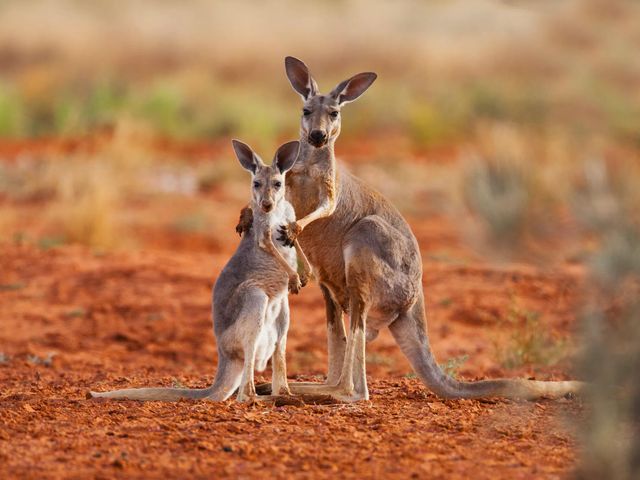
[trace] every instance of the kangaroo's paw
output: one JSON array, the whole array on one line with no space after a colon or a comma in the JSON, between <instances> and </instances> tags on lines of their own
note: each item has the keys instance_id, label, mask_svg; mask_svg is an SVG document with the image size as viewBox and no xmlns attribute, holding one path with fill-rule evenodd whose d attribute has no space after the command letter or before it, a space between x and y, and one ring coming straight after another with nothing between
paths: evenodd
<instances>
[{"instance_id":1,"label":"kangaroo's paw","mask_svg":"<svg viewBox=\"0 0 640 480\"><path fill-rule=\"evenodd\" d=\"M239 221L236 227L236 232L241 236L250 230L253 222L253 213L251 207L246 207L241 211Z\"/></svg>"},{"instance_id":2,"label":"kangaroo's paw","mask_svg":"<svg viewBox=\"0 0 640 480\"><path fill-rule=\"evenodd\" d=\"M302 272L299 277L300 279L301 287L304 287L309 283L312 278L312 273L310 272Z\"/></svg>"},{"instance_id":3,"label":"kangaroo's paw","mask_svg":"<svg viewBox=\"0 0 640 480\"><path fill-rule=\"evenodd\" d=\"M285 246L293 247L295 241L302 230L300 226L296 222L292 222L288 224L281 226L279 229L280 237L279 235L278 240L283 242Z\"/></svg>"},{"instance_id":4,"label":"kangaroo's paw","mask_svg":"<svg viewBox=\"0 0 640 480\"><path fill-rule=\"evenodd\" d=\"M298 294L300 290L302 287L301 280L298 274L296 273L289 277L288 286L289 293Z\"/></svg>"}]
</instances>

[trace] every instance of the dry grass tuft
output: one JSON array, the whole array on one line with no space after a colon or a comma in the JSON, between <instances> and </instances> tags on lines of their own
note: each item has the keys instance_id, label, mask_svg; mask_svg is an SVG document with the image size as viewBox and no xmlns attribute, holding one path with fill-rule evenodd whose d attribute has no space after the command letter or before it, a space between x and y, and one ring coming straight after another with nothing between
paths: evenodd
<instances>
[{"instance_id":1,"label":"dry grass tuft","mask_svg":"<svg viewBox=\"0 0 640 480\"><path fill-rule=\"evenodd\" d=\"M116 212L118 208L119 198L118 183L108 165L92 160L87 163L75 165L71 168L64 169L58 178L57 191L57 200L53 207L66 241L101 248L111 248L116 246L118 238L116 219Z\"/></svg>"}]
</instances>

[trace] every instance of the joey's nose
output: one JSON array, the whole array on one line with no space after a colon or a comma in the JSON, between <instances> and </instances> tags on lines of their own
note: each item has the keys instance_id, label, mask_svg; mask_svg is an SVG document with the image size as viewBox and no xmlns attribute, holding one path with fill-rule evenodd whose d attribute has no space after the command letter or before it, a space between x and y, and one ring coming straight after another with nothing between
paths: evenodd
<instances>
[{"instance_id":1,"label":"joey's nose","mask_svg":"<svg viewBox=\"0 0 640 480\"><path fill-rule=\"evenodd\" d=\"M325 132L321 130L314 130L310 132L309 136L309 140L312 145L317 146L315 147L321 146L326 142L327 138L327 136Z\"/></svg>"},{"instance_id":2,"label":"joey's nose","mask_svg":"<svg viewBox=\"0 0 640 480\"><path fill-rule=\"evenodd\" d=\"M271 201L263 201L261 204L263 211L268 212L266 213L270 212L273 207L273 205Z\"/></svg>"}]
</instances>

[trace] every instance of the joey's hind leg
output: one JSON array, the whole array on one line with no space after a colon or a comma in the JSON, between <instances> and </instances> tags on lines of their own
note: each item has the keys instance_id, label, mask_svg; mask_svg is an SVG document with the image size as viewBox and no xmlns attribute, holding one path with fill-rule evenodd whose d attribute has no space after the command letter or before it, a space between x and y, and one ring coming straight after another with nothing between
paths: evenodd
<instances>
[{"instance_id":1,"label":"joey's hind leg","mask_svg":"<svg viewBox=\"0 0 640 480\"><path fill-rule=\"evenodd\" d=\"M243 373L238 393L237 400L242 402L250 400L256 397L256 393L254 381L254 377L256 346L258 335L264 323L268 302L268 297L261 289L253 288L244 295L244 305L236 321L235 327L240 335L244 336L242 341L244 357Z\"/></svg>"},{"instance_id":2,"label":"joey's hind leg","mask_svg":"<svg viewBox=\"0 0 640 480\"><path fill-rule=\"evenodd\" d=\"M287 336L289 325L289 307L288 300L285 298L282 302L281 310L277 319L278 338L272 360L272 395L290 395L291 393L289 389L286 370L286 348Z\"/></svg>"}]
</instances>

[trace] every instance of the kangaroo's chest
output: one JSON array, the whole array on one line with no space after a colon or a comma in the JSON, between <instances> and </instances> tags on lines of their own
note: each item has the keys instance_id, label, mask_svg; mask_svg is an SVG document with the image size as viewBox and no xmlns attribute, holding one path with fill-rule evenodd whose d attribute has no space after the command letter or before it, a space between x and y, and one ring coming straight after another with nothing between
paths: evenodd
<instances>
[{"instance_id":1,"label":"kangaroo's chest","mask_svg":"<svg viewBox=\"0 0 640 480\"><path fill-rule=\"evenodd\" d=\"M315 210L319 205L320 201L321 185L324 180L325 173L315 166L311 166L300 172L291 172L286 176L287 192L287 199L294 206L296 218L300 219Z\"/></svg>"}]
</instances>

